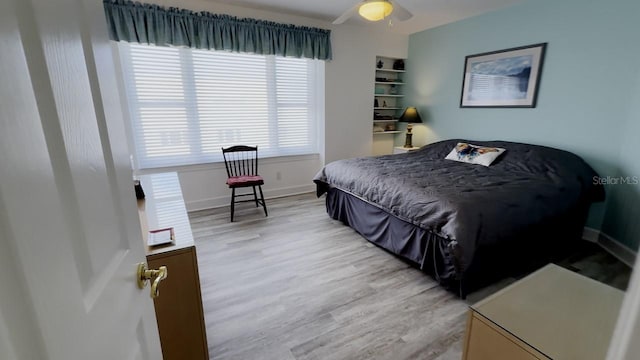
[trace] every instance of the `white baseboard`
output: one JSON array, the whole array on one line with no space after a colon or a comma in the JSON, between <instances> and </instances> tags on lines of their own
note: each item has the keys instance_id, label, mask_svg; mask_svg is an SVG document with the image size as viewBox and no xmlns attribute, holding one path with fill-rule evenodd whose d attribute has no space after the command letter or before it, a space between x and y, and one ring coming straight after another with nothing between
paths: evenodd
<instances>
[{"instance_id":1,"label":"white baseboard","mask_svg":"<svg viewBox=\"0 0 640 360\"><path fill-rule=\"evenodd\" d=\"M188 212L229 206L231 192L229 189L229 194L224 196L210 198L206 199L190 201L185 201L186 208ZM313 183L308 185L303 185L291 187L272 189L263 189L264 193L265 199L272 199L281 197L290 196L314 192L316 187Z\"/></svg>"},{"instance_id":2,"label":"white baseboard","mask_svg":"<svg viewBox=\"0 0 640 360\"><path fill-rule=\"evenodd\" d=\"M634 266L637 255L636 251L629 248L619 242L609 235L593 228L585 227L583 233L583 239L587 241L595 243L601 246L605 250L630 267Z\"/></svg>"},{"instance_id":3,"label":"white baseboard","mask_svg":"<svg viewBox=\"0 0 640 360\"><path fill-rule=\"evenodd\" d=\"M598 243L599 238L600 234L600 231L589 227L585 227L584 226L582 239L593 243Z\"/></svg>"}]
</instances>

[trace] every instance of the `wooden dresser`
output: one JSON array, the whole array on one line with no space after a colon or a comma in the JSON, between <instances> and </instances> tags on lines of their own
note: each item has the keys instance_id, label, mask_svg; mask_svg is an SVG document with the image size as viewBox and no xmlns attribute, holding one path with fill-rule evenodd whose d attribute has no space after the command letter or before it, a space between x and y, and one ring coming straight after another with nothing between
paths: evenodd
<instances>
[{"instance_id":1,"label":"wooden dresser","mask_svg":"<svg viewBox=\"0 0 640 360\"><path fill-rule=\"evenodd\" d=\"M140 176L139 178L146 196L145 200L137 201L149 268L157 269L161 266L167 266L168 277L160 283L160 296L154 300L156 315L164 360L209 360L208 349L195 246L177 174L173 172ZM146 246L148 230L159 229L173 227L175 235L175 244L155 247Z\"/></svg>"},{"instance_id":2,"label":"wooden dresser","mask_svg":"<svg viewBox=\"0 0 640 360\"><path fill-rule=\"evenodd\" d=\"M601 360L605 359L624 295L624 292L555 265L548 265L531 275L474 305L470 309L463 360L526 360L533 359L580 360Z\"/></svg>"}]
</instances>

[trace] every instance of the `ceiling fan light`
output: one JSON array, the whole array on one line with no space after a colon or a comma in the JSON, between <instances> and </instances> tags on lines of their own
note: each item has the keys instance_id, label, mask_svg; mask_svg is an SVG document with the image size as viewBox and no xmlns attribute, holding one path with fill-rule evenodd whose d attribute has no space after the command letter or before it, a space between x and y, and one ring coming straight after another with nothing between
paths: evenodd
<instances>
[{"instance_id":1,"label":"ceiling fan light","mask_svg":"<svg viewBox=\"0 0 640 360\"><path fill-rule=\"evenodd\" d=\"M385 0L374 0L372 1L368 1L364 3L360 6L358 11L361 16L366 19L370 21L378 21L383 19L391 14L393 10L393 6L389 1Z\"/></svg>"}]
</instances>

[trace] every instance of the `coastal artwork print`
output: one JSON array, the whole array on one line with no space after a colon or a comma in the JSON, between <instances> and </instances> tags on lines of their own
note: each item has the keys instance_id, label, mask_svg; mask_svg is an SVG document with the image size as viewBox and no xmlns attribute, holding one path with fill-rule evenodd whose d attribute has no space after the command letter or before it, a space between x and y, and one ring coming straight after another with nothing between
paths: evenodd
<instances>
[{"instance_id":1,"label":"coastal artwork print","mask_svg":"<svg viewBox=\"0 0 640 360\"><path fill-rule=\"evenodd\" d=\"M545 50L547 43L521 47L467 56L465 60L464 76L460 107L535 107Z\"/></svg>"}]
</instances>

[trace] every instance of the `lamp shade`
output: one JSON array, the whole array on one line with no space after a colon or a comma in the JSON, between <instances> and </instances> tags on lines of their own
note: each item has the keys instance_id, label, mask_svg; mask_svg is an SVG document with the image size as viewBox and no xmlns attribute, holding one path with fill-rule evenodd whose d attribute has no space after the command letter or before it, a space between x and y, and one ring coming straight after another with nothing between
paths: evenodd
<instances>
[{"instance_id":1,"label":"lamp shade","mask_svg":"<svg viewBox=\"0 0 640 360\"><path fill-rule=\"evenodd\" d=\"M359 14L364 18L370 21L378 21L383 19L391 14L393 10L393 5L387 0L372 0L364 2L359 8Z\"/></svg>"},{"instance_id":2,"label":"lamp shade","mask_svg":"<svg viewBox=\"0 0 640 360\"><path fill-rule=\"evenodd\" d=\"M398 120L399 122L414 123L422 123L422 120L420 116L416 107L407 107L402 114Z\"/></svg>"}]
</instances>

